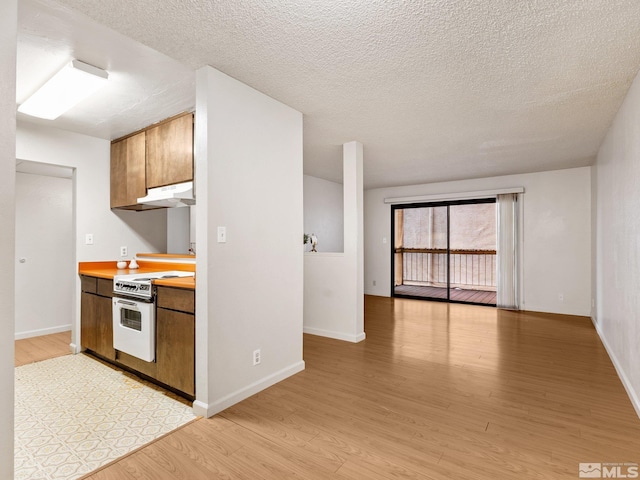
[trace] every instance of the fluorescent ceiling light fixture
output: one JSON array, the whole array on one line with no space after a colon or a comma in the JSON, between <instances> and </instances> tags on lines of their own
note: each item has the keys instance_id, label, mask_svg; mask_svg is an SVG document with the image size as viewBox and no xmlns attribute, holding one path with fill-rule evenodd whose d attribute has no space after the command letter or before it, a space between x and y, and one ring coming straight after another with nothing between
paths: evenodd
<instances>
[{"instance_id":1,"label":"fluorescent ceiling light fixture","mask_svg":"<svg viewBox=\"0 0 640 480\"><path fill-rule=\"evenodd\" d=\"M76 105L106 84L108 77L108 73L101 69L77 60L73 60L59 71L30 97L17 108L19 112L32 116L52 120L58 117Z\"/></svg>"}]
</instances>

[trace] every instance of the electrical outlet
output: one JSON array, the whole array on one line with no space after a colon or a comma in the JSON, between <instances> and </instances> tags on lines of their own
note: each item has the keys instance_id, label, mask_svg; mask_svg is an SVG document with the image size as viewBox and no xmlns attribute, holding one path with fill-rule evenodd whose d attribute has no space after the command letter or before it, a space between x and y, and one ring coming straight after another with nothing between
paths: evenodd
<instances>
[{"instance_id":1,"label":"electrical outlet","mask_svg":"<svg viewBox=\"0 0 640 480\"><path fill-rule=\"evenodd\" d=\"M259 349L253 351L253 365L255 366L261 363L261 350Z\"/></svg>"},{"instance_id":2,"label":"electrical outlet","mask_svg":"<svg viewBox=\"0 0 640 480\"><path fill-rule=\"evenodd\" d=\"M122 257L126 257L128 254L128 250L126 246L121 246L120 249L120 256Z\"/></svg>"},{"instance_id":3,"label":"electrical outlet","mask_svg":"<svg viewBox=\"0 0 640 480\"><path fill-rule=\"evenodd\" d=\"M377 284L376 280L373 280L372 284L373 282L373 286L376 286Z\"/></svg>"},{"instance_id":4,"label":"electrical outlet","mask_svg":"<svg viewBox=\"0 0 640 480\"><path fill-rule=\"evenodd\" d=\"M85 244L88 245L93 245L94 241L93 234L89 233L85 235Z\"/></svg>"},{"instance_id":5,"label":"electrical outlet","mask_svg":"<svg viewBox=\"0 0 640 480\"><path fill-rule=\"evenodd\" d=\"M562 302L564 301L564 297L563 293L559 293L558 295L558 299L561 303Z\"/></svg>"}]
</instances>

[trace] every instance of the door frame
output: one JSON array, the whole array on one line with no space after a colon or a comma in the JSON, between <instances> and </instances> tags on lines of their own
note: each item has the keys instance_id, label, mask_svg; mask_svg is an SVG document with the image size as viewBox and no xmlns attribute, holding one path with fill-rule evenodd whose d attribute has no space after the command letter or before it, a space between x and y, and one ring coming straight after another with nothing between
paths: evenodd
<instances>
[{"instance_id":1,"label":"door frame","mask_svg":"<svg viewBox=\"0 0 640 480\"><path fill-rule=\"evenodd\" d=\"M390 247L391 269L390 286L392 298L402 298L451 303L496 307L496 304L490 304L452 300L450 298L450 254L450 206L460 205L497 203L497 197L486 197L482 198L457 200L448 200L429 202L406 203L394 204L391 205L391 237ZM416 208L442 207L447 206L447 254L446 258L447 298L443 299L399 294L395 294L395 270L396 266L395 257L395 248L396 240L395 236L396 228L395 222L396 214L396 210Z\"/></svg>"}]
</instances>

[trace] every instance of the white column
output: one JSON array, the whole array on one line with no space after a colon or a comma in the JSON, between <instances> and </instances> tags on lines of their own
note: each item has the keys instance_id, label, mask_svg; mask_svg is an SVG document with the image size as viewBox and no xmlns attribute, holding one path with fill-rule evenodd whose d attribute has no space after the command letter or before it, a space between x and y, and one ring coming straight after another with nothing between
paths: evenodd
<instances>
[{"instance_id":1,"label":"white column","mask_svg":"<svg viewBox=\"0 0 640 480\"><path fill-rule=\"evenodd\" d=\"M209 278L211 274L209 267L209 243L210 239L207 234L208 220L209 190L208 185L208 165L211 147L208 140L212 134L208 120L209 113L214 106L210 97L208 68L201 68L196 75L196 104L194 142L194 190L197 206L195 212L195 221L198 226L195 230L196 254L196 305L195 346L196 350L195 369L196 399L193 404L194 414L205 417L210 415L208 408L210 402L209 373L210 354L209 349L209 313L208 292Z\"/></svg>"},{"instance_id":2,"label":"white column","mask_svg":"<svg viewBox=\"0 0 640 480\"><path fill-rule=\"evenodd\" d=\"M353 331L356 341L360 341L365 338L364 329L364 253L363 230L363 146L360 142L352 141L343 145L343 177L344 199L344 247L345 257L348 268L348 275L353 283L352 298Z\"/></svg>"}]
</instances>

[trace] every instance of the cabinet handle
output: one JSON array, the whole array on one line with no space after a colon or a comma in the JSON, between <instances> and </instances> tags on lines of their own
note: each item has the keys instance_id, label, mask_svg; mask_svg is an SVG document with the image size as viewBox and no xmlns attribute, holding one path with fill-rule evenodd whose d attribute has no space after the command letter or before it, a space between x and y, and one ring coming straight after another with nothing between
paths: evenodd
<instances>
[{"instance_id":1,"label":"cabinet handle","mask_svg":"<svg viewBox=\"0 0 640 480\"><path fill-rule=\"evenodd\" d=\"M119 300L118 299L117 304L121 304L128 305L136 307L137 305L137 303L123 300Z\"/></svg>"}]
</instances>

